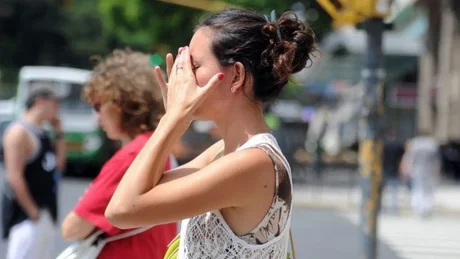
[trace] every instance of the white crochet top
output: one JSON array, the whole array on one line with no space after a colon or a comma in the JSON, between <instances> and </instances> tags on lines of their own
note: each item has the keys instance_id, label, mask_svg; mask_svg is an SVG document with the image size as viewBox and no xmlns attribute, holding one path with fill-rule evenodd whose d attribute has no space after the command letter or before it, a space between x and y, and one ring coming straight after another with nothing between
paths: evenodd
<instances>
[{"instance_id":1,"label":"white crochet top","mask_svg":"<svg viewBox=\"0 0 460 259\"><path fill-rule=\"evenodd\" d=\"M271 207L265 216L255 229L242 236L237 236L229 227L219 210L213 211L181 221L181 240L178 259L286 259L288 247L292 205L292 180L290 167L285 157L283 156L274 136L268 133L260 134L254 136L243 145L238 148L236 152L248 148L260 148L266 152L272 160L274 165L276 178L276 190Z\"/></svg>"}]
</instances>

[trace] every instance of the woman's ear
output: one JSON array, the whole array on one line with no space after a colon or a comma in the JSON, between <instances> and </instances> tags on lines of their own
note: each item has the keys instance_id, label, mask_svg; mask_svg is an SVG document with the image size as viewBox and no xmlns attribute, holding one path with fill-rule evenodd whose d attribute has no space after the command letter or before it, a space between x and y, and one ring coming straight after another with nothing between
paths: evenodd
<instances>
[{"instance_id":1,"label":"woman's ear","mask_svg":"<svg viewBox=\"0 0 460 259\"><path fill-rule=\"evenodd\" d=\"M244 65L240 62L236 62L233 66L234 66L234 76L232 81L232 85L231 89L232 93L235 93L244 86L246 79L246 73Z\"/></svg>"}]
</instances>

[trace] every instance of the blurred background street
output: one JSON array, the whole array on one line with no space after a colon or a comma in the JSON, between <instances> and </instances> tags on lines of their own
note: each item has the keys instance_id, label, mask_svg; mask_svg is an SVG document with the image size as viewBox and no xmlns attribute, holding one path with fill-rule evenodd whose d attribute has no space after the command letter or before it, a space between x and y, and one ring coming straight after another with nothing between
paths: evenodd
<instances>
[{"instance_id":1,"label":"blurred background street","mask_svg":"<svg viewBox=\"0 0 460 259\"><path fill-rule=\"evenodd\" d=\"M360 245L359 241L360 235L358 213L351 207L339 207L348 202L344 201L329 201L319 202L319 197L311 199L320 193L308 193L305 187L296 186L295 205L293 221L293 230L298 258L306 259L333 258L354 259L359 258ZM457 218L459 214L453 215L440 210L437 215L428 220L422 220L409 213L404 213L400 215L389 215L383 214L380 218L379 227L380 231L379 252L382 259L427 259L431 258L448 259L460 258L460 234L460 222ZM60 220L74 205L89 183L89 180L71 178L62 180L60 190ZM69 243L56 236L56 254L64 249ZM6 245L3 241L0 245L0 258L4 258L6 250ZM336 191L335 195L342 197L347 194ZM326 196L326 190L322 195Z\"/></svg>"}]
</instances>

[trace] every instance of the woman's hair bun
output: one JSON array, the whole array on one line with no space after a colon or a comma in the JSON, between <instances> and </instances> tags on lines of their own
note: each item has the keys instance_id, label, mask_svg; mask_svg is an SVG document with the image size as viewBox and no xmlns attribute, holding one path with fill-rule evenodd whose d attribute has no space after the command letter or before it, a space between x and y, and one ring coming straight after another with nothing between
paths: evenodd
<instances>
[{"instance_id":1,"label":"woman's hair bun","mask_svg":"<svg viewBox=\"0 0 460 259\"><path fill-rule=\"evenodd\" d=\"M286 12L276 21L267 22L262 29L264 34L269 37L269 44L267 48L262 54L262 62L267 65L273 64L273 68L272 72L274 77L279 79L280 82L286 82L289 76L300 71L307 66L307 64L312 58L313 52L316 52L315 35L313 31L305 26L303 22L300 21L295 13L291 12Z\"/></svg>"},{"instance_id":2,"label":"woman's hair bun","mask_svg":"<svg viewBox=\"0 0 460 259\"><path fill-rule=\"evenodd\" d=\"M278 19L272 18L272 21L262 14L244 9L228 9L212 14L201 23L198 28L205 27L214 31L211 43L211 49L221 66L229 66L239 62L243 65L246 71L252 75L252 93L256 101L265 102L275 100L280 94L283 88L287 84L290 75L303 69L311 60L312 54L315 50L315 37L313 31L302 23L294 13L290 12L285 13Z\"/></svg>"}]
</instances>

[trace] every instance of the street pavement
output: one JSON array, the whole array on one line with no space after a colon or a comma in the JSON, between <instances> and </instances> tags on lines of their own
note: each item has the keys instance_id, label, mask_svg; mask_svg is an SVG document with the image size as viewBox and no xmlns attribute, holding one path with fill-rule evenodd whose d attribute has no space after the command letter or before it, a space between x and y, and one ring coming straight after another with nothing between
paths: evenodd
<instances>
[{"instance_id":1,"label":"street pavement","mask_svg":"<svg viewBox=\"0 0 460 259\"><path fill-rule=\"evenodd\" d=\"M379 232L380 240L388 245L403 259L456 259L460 258L460 221L458 217L454 217L434 215L430 218L424 219L419 218L413 215L400 216L388 215L382 215L379 220ZM355 213L346 213L342 215L347 218L352 223L357 226L359 222L359 216ZM383 256L380 258L387 258Z\"/></svg>"},{"instance_id":2,"label":"street pavement","mask_svg":"<svg viewBox=\"0 0 460 259\"><path fill-rule=\"evenodd\" d=\"M358 216L351 208L347 210L326 208L318 206L311 206L307 203L302 203L300 198L296 198L293 214L292 228L295 240L295 246L299 259L360 259L361 243L361 237L357 222ZM417 220L408 215L404 216L382 216L379 221L380 231L380 240L378 248L380 259L423 259L428 258L435 259L460 258L459 252L455 245L459 244L460 220L446 219L442 215L427 221ZM61 183L60 190L60 218L64 217L72 208L90 182L86 180L65 178ZM56 254L64 249L69 243L62 240L57 232L56 239ZM0 259L5 257L6 245L3 241L0 245ZM303 196L302 189L296 185L296 197ZM428 236L423 239L419 232L426 227L427 231L422 231ZM422 254L429 257L421 257Z\"/></svg>"},{"instance_id":3,"label":"street pavement","mask_svg":"<svg viewBox=\"0 0 460 259\"><path fill-rule=\"evenodd\" d=\"M294 199L297 205L304 207L326 208L355 211L360 206L361 200L361 191L359 183L360 179L359 173L354 169L337 169L327 170L323 171L321 179L315 176L312 170L303 170L299 173L294 174L297 184L295 188L296 193ZM435 205L434 209L435 213L445 215L456 215L460 220L460 185L448 179L442 179L435 191ZM411 194L407 187L401 184L398 189L398 205L401 214L411 214ZM389 207L391 193L384 190L382 197L382 202L384 210Z\"/></svg>"},{"instance_id":4,"label":"street pavement","mask_svg":"<svg viewBox=\"0 0 460 259\"><path fill-rule=\"evenodd\" d=\"M357 259L361 258L361 236L359 228L344 215L335 210L323 209L315 208L311 209L307 208L295 208L293 212L293 217L292 226L295 242L295 246L299 259ZM384 242L378 242L378 252L381 256L380 259L402 259Z\"/></svg>"},{"instance_id":5,"label":"street pavement","mask_svg":"<svg viewBox=\"0 0 460 259\"><path fill-rule=\"evenodd\" d=\"M343 210L357 210L361 203L361 190L359 186L330 186L308 185L299 185L294 187L296 191L294 199L297 206L308 207L327 208ZM460 217L460 186L456 185L440 185L436 190L434 199L434 212L438 214L447 215L454 215ZM404 186L400 186L398 193L398 206L400 214L411 214L411 194ZM385 210L390 207L390 198L391 193L383 191L382 198L383 209Z\"/></svg>"}]
</instances>

